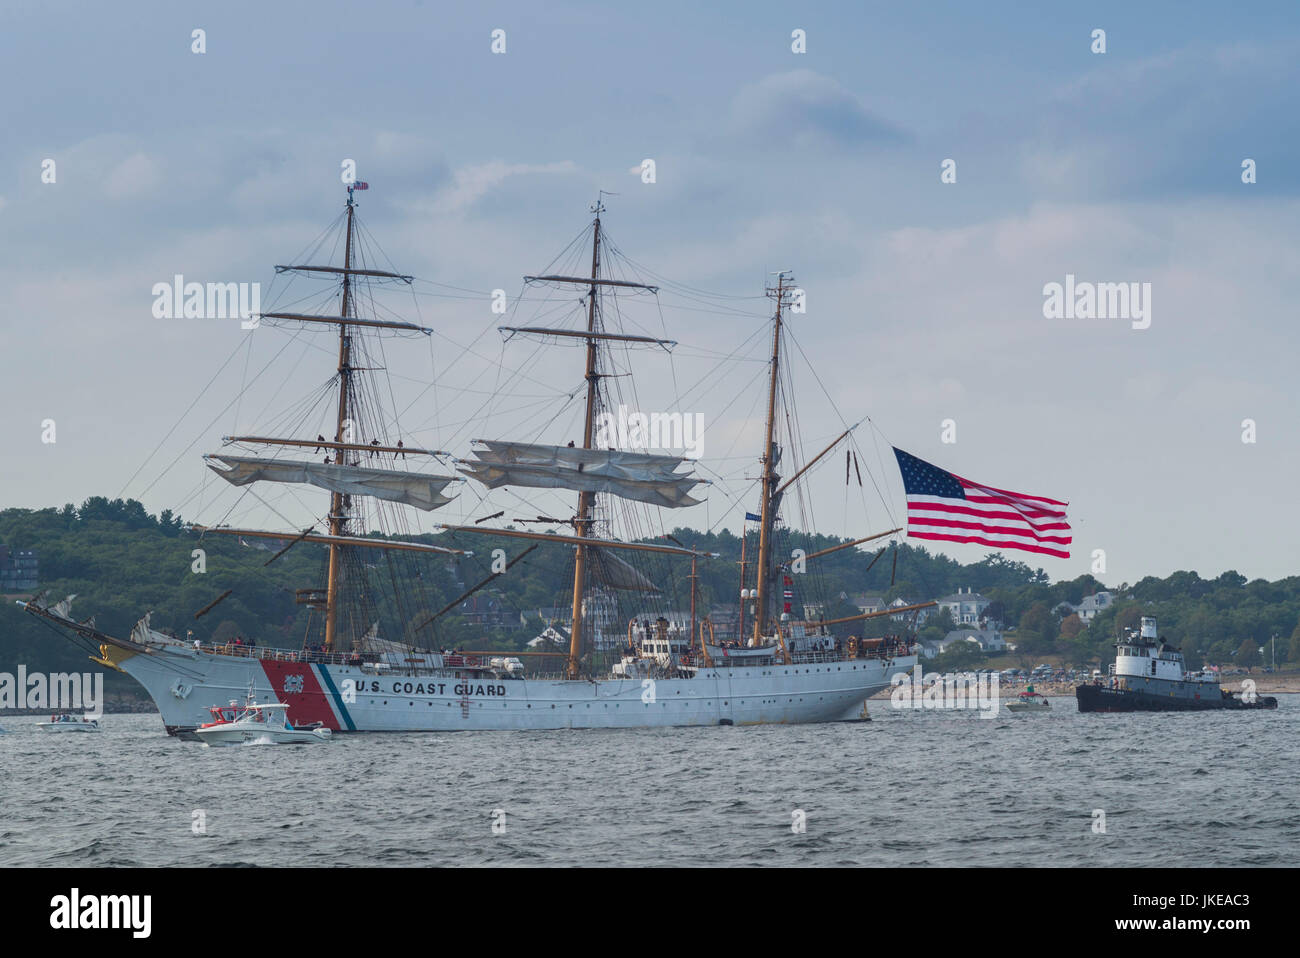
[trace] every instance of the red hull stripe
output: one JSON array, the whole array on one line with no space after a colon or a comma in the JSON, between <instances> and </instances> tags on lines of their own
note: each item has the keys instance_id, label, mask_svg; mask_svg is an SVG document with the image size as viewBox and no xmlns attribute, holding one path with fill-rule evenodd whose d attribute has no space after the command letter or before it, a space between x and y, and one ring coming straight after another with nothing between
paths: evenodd
<instances>
[{"instance_id":1,"label":"red hull stripe","mask_svg":"<svg viewBox=\"0 0 1300 958\"><path fill-rule=\"evenodd\" d=\"M279 702L289 704L288 721L295 725L307 725L318 721L331 730L340 730L340 723L328 695L319 682L315 667L307 664L263 659L262 664L264 671ZM301 690L297 689L300 678Z\"/></svg>"}]
</instances>

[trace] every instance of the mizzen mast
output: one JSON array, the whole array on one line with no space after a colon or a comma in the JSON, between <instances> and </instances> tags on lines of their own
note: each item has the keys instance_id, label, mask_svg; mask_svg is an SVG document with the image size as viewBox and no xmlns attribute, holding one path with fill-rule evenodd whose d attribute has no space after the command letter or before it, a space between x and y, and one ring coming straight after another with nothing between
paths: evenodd
<instances>
[{"instance_id":1,"label":"mizzen mast","mask_svg":"<svg viewBox=\"0 0 1300 958\"><path fill-rule=\"evenodd\" d=\"M569 678L577 678L582 648L582 601L587 559L587 545L579 541L575 549L575 564L572 603L572 625L568 670ZM598 350L595 338L588 338L586 346L586 396L583 449L591 449L600 375L596 369ZM594 207L593 240L591 275L592 284L588 296L587 333L596 333L599 270L600 266L600 215L604 208L599 197ZM591 521L592 493L585 490L579 492L578 506L574 524L576 537L586 538Z\"/></svg>"}]
</instances>

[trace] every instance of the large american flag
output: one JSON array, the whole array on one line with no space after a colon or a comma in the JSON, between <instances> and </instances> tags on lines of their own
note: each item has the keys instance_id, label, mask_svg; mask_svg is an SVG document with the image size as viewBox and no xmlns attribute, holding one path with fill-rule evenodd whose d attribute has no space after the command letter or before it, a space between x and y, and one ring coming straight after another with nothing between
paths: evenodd
<instances>
[{"instance_id":1,"label":"large american flag","mask_svg":"<svg viewBox=\"0 0 1300 958\"><path fill-rule=\"evenodd\" d=\"M991 547L1016 549L1067 558L1072 538L1066 516L1067 503L1048 498L1032 496L981 485L952 474L894 447L904 484L908 510L908 536L912 538L983 544Z\"/></svg>"}]
</instances>

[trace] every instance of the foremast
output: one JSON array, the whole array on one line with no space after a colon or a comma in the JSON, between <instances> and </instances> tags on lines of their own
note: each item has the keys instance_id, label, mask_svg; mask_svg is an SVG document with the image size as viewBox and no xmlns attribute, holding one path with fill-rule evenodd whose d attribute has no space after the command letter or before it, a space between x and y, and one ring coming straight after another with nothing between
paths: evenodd
<instances>
[{"instance_id":1,"label":"foremast","mask_svg":"<svg viewBox=\"0 0 1300 958\"><path fill-rule=\"evenodd\" d=\"M388 426L382 419L374 424L378 434L367 443L357 434L353 374L363 368L353 364L358 348L354 340L359 330L429 334L433 330L411 323L363 317L356 312L356 279L412 283L414 276L358 265L358 254L354 190L369 188L365 183L348 184L343 265L276 265L276 272L340 275L341 297L338 315L290 312L260 313L259 320L314 324L338 328L337 368L338 392L333 440L253 435L225 436L223 443L324 450L324 463L269 457L243 457L222 453L206 456L210 468L229 483L240 486L259 481L308 484L331 492L324 535L313 525L296 534L244 528L193 526L196 532L291 540L275 557L302 541L328 546L326 589L299 590L299 601L317 608L324 591L324 648L332 652L343 647L339 617L343 597L347 549L369 549L463 555L464 550L396 539L376 539L354 534L350 527L357 497L373 497L431 512L453 500L442 492L449 484L464 481L461 477L361 465L364 456L392 455L394 464L398 456L447 456L445 452L380 441Z\"/></svg>"},{"instance_id":2,"label":"foremast","mask_svg":"<svg viewBox=\"0 0 1300 958\"><path fill-rule=\"evenodd\" d=\"M349 184L346 214L347 218L341 308L340 315L338 361L339 390L335 442L343 443L345 439L351 370L351 337L347 320L352 313L351 290L351 277L354 224L354 188ZM336 644L339 583L342 563L341 546L338 542L330 542L329 547L326 600L324 648L332 652ZM336 491L331 494L330 509L328 519L330 534L338 538L345 534L347 521L343 493ZM346 450L336 450L336 456L346 459L349 454Z\"/></svg>"}]
</instances>

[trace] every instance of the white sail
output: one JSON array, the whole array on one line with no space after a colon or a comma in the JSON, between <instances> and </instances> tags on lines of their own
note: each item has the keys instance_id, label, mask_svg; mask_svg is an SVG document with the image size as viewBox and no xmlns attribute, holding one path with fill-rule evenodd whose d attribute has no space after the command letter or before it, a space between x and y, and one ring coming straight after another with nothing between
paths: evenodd
<instances>
[{"instance_id":1,"label":"white sail","mask_svg":"<svg viewBox=\"0 0 1300 958\"><path fill-rule=\"evenodd\" d=\"M485 448L475 451L478 459L462 461L462 471L490 488L508 485L610 493L624 498L672 508L694 505L702 501L689 496L690 489L705 480L674 471L687 460L680 457L616 450L604 450L495 441L480 441Z\"/></svg>"},{"instance_id":2,"label":"white sail","mask_svg":"<svg viewBox=\"0 0 1300 958\"><path fill-rule=\"evenodd\" d=\"M342 494L373 497L406 504L430 512L453 500L441 492L450 482L463 481L455 477L432 475L396 470L386 470L291 460L213 455L206 457L209 467L225 480L235 485L243 485L256 481L269 481L289 483L304 483ZM211 460L217 460L228 468L215 465Z\"/></svg>"},{"instance_id":3,"label":"white sail","mask_svg":"<svg viewBox=\"0 0 1300 958\"><path fill-rule=\"evenodd\" d=\"M592 574L594 580L605 587L620 590L647 593L656 593L660 591L653 582L627 562L614 555L611 550L592 547L590 551L592 562Z\"/></svg>"}]
</instances>

